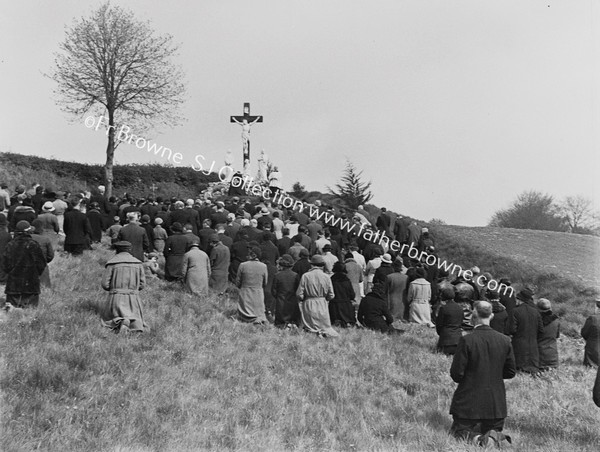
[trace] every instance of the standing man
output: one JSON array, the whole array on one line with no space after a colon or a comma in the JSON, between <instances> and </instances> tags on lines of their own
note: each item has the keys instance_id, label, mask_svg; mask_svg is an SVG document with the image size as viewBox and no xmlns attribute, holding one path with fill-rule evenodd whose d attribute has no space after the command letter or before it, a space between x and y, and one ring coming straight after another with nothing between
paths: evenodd
<instances>
[{"instance_id":1,"label":"standing man","mask_svg":"<svg viewBox=\"0 0 600 452\"><path fill-rule=\"evenodd\" d=\"M595 313L587 318L581 330L581 335L586 342L584 354L584 365L589 366L595 365L600 367L600 298L595 301Z\"/></svg>"},{"instance_id":2,"label":"standing man","mask_svg":"<svg viewBox=\"0 0 600 452\"><path fill-rule=\"evenodd\" d=\"M525 288L517 294L518 305L514 310L514 317L512 343L515 355L517 370L525 372L534 375L538 373L540 368L538 341L543 336L544 330L542 318L533 299L533 293L529 288Z\"/></svg>"},{"instance_id":3,"label":"standing man","mask_svg":"<svg viewBox=\"0 0 600 452\"><path fill-rule=\"evenodd\" d=\"M476 444L485 446L492 441L499 444L503 441L511 442L510 437L501 433L507 413L506 395L503 379L513 378L517 372L510 338L490 328L490 321L493 316L491 303L485 301L478 301L474 303L473 316L474 329L472 333L460 338L450 370L451 377L458 385L451 402L450 414L454 417L450 432L457 438L464 439Z\"/></svg>"}]
</instances>

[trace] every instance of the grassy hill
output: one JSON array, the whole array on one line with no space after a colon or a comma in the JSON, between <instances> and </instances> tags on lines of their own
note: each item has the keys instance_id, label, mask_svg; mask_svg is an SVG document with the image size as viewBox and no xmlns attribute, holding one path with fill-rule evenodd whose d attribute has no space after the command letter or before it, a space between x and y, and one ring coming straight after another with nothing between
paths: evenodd
<instances>
[{"instance_id":1,"label":"grassy hill","mask_svg":"<svg viewBox=\"0 0 600 452\"><path fill-rule=\"evenodd\" d=\"M181 451L214 450L253 451L261 450L326 451L479 451L447 436L451 420L448 410L455 385L449 377L450 358L431 352L437 338L429 328L407 325L405 335L391 337L364 330L342 330L340 338L327 340L296 330L286 330L242 324L232 319L235 309L235 294L221 299L192 297L176 285L153 279L142 293L150 332L137 336L114 335L100 325L96 309L107 297L99 286L103 265L113 253L100 248L81 257L58 256L51 265L55 291L44 291L37 311L11 312L0 324L1 445L3 451ZM600 440L600 412L590 400L595 371L581 367L582 342L565 337L560 340L561 368L538 379L520 375L507 382L509 415L506 428L515 441L514 451L596 451Z\"/></svg>"},{"instance_id":2,"label":"grassy hill","mask_svg":"<svg viewBox=\"0 0 600 452\"><path fill-rule=\"evenodd\" d=\"M101 247L83 257L58 256L51 265L54 291L44 290L38 310L0 315L0 442L2 450L135 451L249 450L344 451L476 451L446 435L451 422L448 410L455 385L449 377L450 358L431 352L437 338L433 330L404 324L405 334L394 338L363 330L343 330L337 340L326 340L298 331L246 325L235 321L236 296L199 298L186 294L179 286L152 280L143 294L150 332L139 336L116 336L101 327L96 308L107 298L99 286L103 265L113 253ZM536 379L520 375L507 382L509 416L505 427L515 440L514 451L597 451L600 444L600 412L590 400L595 372L582 366L583 344L578 333L585 317L592 312L591 300L598 295L598 238L547 232L431 225L441 256L464 267L475 265L497 277L510 277L517 287L529 282L538 285L538 294L553 300L564 333L559 340L561 368ZM84 171L101 171L81 166L81 172L68 170L70 164L35 157L22 160L0 153L0 179L12 185L40 181L80 191L100 181ZM145 194L154 177L151 171L126 188ZM176 175L158 184L178 190ZM323 199L318 192L309 192L310 198Z\"/></svg>"},{"instance_id":3,"label":"grassy hill","mask_svg":"<svg viewBox=\"0 0 600 452\"><path fill-rule=\"evenodd\" d=\"M68 162L34 156L29 156L11 153L0 153L0 182L6 182L12 189L21 183L29 187L34 183L39 183L45 187L51 187L55 190L78 192L90 190L103 183L104 171L102 165L94 165L75 162ZM176 196L182 198L195 197L202 190L206 188L208 183L220 180L216 174L205 175L188 167L177 167L155 164L143 165L114 165L114 195L121 196L126 192L136 196L144 196L152 192L150 188L154 183L158 188L154 194L166 197Z\"/></svg>"}]
</instances>

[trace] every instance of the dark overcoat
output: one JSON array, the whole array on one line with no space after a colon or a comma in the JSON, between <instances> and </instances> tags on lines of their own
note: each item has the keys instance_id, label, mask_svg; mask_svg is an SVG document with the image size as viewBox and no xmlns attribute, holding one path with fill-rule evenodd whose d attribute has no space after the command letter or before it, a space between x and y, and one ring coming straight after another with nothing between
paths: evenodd
<instances>
[{"instance_id":1,"label":"dark overcoat","mask_svg":"<svg viewBox=\"0 0 600 452\"><path fill-rule=\"evenodd\" d=\"M355 298L355 293L350 279L343 273L334 273L331 278L335 295L333 299L329 301L329 305L328 305L331 323L334 324L336 321L341 322L342 326L350 325L356 324L355 313L353 302Z\"/></svg>"},{"instance_id":2,"label":"dark overcoat","mask_svg":"<svg viewBox=\"0 0 600 452\"><path fill-rule=\"evenodd\" d=\"M600 314L590 316L587 318L581 331L581 335L586 341L584 356L584 365L592 365L600 366Z\"/></svg>"},{"instance_id":3,"label":"dark overcoat","mask_svg":"<svg viewBox=\"0 0 600 452\"><path fill-rule=\"evenodd\" d=\"M91 225L86 215L77 209L72 209L64 212L64 217L63 230L65 234L65 245L80 245L87 244L92 235Z\"/></svg>"},{"instance_id":4,"label":"dark overcoat","mask_svg":"<svg viewBox=\"0 0 600 452\"><path fill-rule=\"evenodd\" d=\"M393 318L387 306L387 300L384 300L373 292L371 292L364 297L361 301L358 312L358 319L361 324L368 328L385 332L390 331Z\"/></svg>"},{"instance_id":5,"label":"dark overcoat","mask_svg":"<svg viewBox=\"0 0 600 452\"><path fill-rule=\"evenodd\" d=\"M540 367L539 360L538 340L543 334L543 325L541 316L538 309L533 304L533 302L524 302L514 309L514 318L512 343L514 351L517 368L526 372L538 372Z\"/></svg>"},{"instance_id":6,"label":"dark overcoat","mask_svg":"<svg viewBox=\"0 0 600 452\"><path fill-rule=\"evenodd\" d=\"M144 263L144 251L148 251L150 246L146 230L137 224L133 223L129 223L121 228L118 234L118 240L122 240L130 242L132 246L129 252L134 257Z\"/></svg>"},{"instance_id":7,"label":"dark overcoat","mask_svg":"<svg viewBox=\"0 0 600 452\"><path fill-rule=\"evenodd\" d=\"M296 324L300 324L300 312L296 292L299 282L299 275L290 269L292 268L286 268L277 273L274 278L271 289L271 293L275 300L275 325Z\"/></svg>"},{"instance_id":8,"label":"dark overcoat","mask_svg":"<svg viewBox=\"0 0 600 452\"><path fill-rule=\"evenodd\" d=\"M436 330L439 336L437 347L439 349L450 346L457 345L462 335L462 331L461 327L463 320L463 308L453 300L448 300L446 304L440 307L436 321Z\"/></svg>"},{"instance_id":9,"label":"dark overcoat","mask_svg":"<svg viewBox=\"0 0 600 452\"><path fill-rule=\"evenodd\" d=\"M451 379L459 384L451 401L450 414L462 419L498 419L507 417L507 409L505 387L503 379L509 379L514 377L516 373L515 359L509 338L486 325L480 325L475 328L472 333L462 337L459 341L450 370Z\"/></svg>"},{"instance_id":10,"label":"dark overcoat","mask_svg":"<svg viewBox=\"0 0 600 452\"><path fill-rule=\"evenodd\" d=\"M7 275L5 294L40 294L40 277L46 267L46 259L40 246L28 233L17 233L11 241L6 244L2 260L3 270Z\"/></svg>"}]
</instances>

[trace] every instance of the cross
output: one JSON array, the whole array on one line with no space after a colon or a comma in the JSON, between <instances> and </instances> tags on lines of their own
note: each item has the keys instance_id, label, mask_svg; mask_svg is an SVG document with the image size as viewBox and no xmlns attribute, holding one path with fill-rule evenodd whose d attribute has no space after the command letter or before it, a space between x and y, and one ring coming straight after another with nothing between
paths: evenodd
<instances>
[{"instance_id":1,"label":"cross","mask_svg":"<svg viewBox=\"0 0 600 452\"><path fill-rule=\"evenodd\" d=\"M250 103L244 103L242 116L230 116L230 122L235 123L242 125L243 153L243 159L242 161L245 168L247 160L249 164L250 154L250 126L257 122L263 123L263 116L250 116ZM245 119L246 123L243 123Z\"/></svg>"},{"instance_id":2,"label":"cross","mask_svg":"<svg viewBox=\"0 0 600 452\"><path fill-rule=\"evenodd\" d=\"M155 186L155 184L153 183L150 188L152 190L153 194L154 197L155 191L155 190L159 188L160 187Z\"/></svg>"}]
</instances>

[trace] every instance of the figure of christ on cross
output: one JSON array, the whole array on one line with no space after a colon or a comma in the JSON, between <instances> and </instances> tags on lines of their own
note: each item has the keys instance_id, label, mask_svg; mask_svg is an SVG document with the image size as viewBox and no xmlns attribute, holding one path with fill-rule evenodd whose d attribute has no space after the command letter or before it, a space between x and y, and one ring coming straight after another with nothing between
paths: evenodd
<instances>
[{"instance_id":1,"label":"figure of christ on cross","mask_svg":"<svg viewBox=\"0 0 600 452\"><path fill-rule=\"evenodd\" d=\"M243 116L230 116L230 122L238 124L242 126L243 154L243 159L244 165L250 161L250 126L255 123L259 122L263 122L263 116L250 116L250 103L244 103L243 112Z\"/></svg>"}]
</instances>

